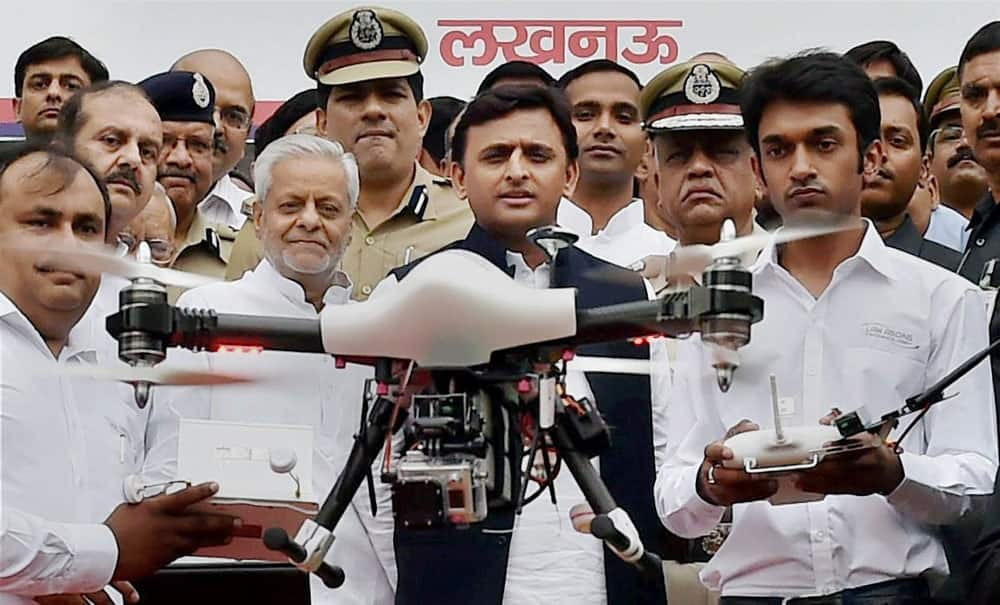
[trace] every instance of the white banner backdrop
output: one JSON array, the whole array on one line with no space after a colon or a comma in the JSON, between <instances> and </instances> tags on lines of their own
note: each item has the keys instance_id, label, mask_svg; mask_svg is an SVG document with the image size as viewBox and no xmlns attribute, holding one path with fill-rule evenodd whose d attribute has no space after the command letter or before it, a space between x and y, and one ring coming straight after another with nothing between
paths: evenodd
<instances>
[{"instance_id":1,"label":"white banner backdrop","mask_svg":"<svg viewBox=\"0 0 1000 605\"><path fill-rule=\"evenodd\" d=\"M406 12L424 27L431 47L424 67L427 95L471 96L484 73L507 59L520 58L540 63L557 77L567 69L591 58L612 58L632 67L645 81L670 64L706 50L720 51L747 68L769 57L786 55L811 47L825 47L838 52L870 39L890 39L910 54L927 83L941 69L956 62L967 39L980 26L1000 16L1000 1L881 2L827 1L668 1L620 0L613 2L544 0L386 1L380 4ZM165 69L182 53L200 47L226 48L242 59L252 74L258 100L281 100L311 84L300 65L306 40L322 21L353 5L347 2L250 0L160 1L59 0L47 3L8 3L1 43L9 74L18 54L30 44L52 34L70 35L106 62L114 77L134 81ZM11 76L0 86L0 97L14 96Z\"/></svg>"}]
</instances>

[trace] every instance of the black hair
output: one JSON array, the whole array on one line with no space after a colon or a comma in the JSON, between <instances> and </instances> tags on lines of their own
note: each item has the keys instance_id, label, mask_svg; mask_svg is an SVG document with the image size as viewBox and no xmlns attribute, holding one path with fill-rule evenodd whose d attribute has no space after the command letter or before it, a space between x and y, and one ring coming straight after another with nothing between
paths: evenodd
<instances>
[{"instance_id":1,"label":"black hair","mask_svg":"<svg viewBox=\"0 0 1000 605\"><path fill-rule=\"evenodd\" d=\"M416 104L418 104L424 99L424 79L422 73L418 72L405 78L406 82L410 88ZM316 106L321 109L325 110L333 87L332 85L317 83L316 94ZM348 86L351 84L346 84L342 86Z\"/></svg>"},{"instance_id":2,"label":"black hair","mask_svg":"<svg viewBox=\"0 0 1000 605\"><path fill-rule=\"evenodd\" d=\"M18 99L22 97L24 83L28 67L44 62L69 57L75 57L80 63L84 71L88 76L92 85L109 79L108 68L98 59L77 43L69 38L62 36L53 36L33 45L21 53L16 62L14 71L15 95Z\"/></svg>"},{"instance_id":3,"label":"black hair","mask_svg":"<svg viewBox=\"0 0 1000 605\"><path fill-rule=\"evenodd\" d=\"M759 129L761 118L767 106L775 101L830 102L844 105L848 110L858 138L859 169L863 162L864 153L872 143L880 138L881 117L878 96L872 83L861 67L839 55L828 52L808 51L790 58L766 62L749 73L741 88L741 110L747 135L756 154L760 159Z\"/></svg>"},{"instance_id":4,"label":"black hair","mask_svg":"<svg viewBox=\"0 0 1000 605\"><path fill-rule=\"evenodd\" d=\"M907 82L901 78L895 77L882 77L874 80L873 85L878 96L896 96L901 97L909 101L915 111L921 152L926 151L930 130L929 124L922 105L919 100L919 93Z\"/></svg>"},{"instance_id":5,"label":"black hair","mask_svg":"<svg viewBox=\"0 0 1000 605\"><path fill-rule=\"evenodd\" d=\"M481 82L477 90L477 96L490 89L500 80L509 78L514 79L536 79L541 86L554 86L556 82L555 78L540 66L526 61L514 60L502 64L487 74Z\"/></svg>"},{"instance_id":6,"label":"black hair","mask_svg":"<svg viewBox=\"0 0 1000 605\"><path fill-rule=\"evenodd\" d=\"M974 58L981 55L1000 50L1000 21L992 21L979 29L967 42L960 56L957 74L960 79L965 64Z\"/></svg>"},{"instance_id":7,"label":"black hair","mask_svg":"<svg viewBox=\"0 0 1000 605\"><path fill-rule=\"evenodd\" d=\"M567 156L569 161L576 160L579 154L576 130L572 121L570 105L563 92L555 88L521 84L517 85L503 85L483 93L474 98L465 109L455 128L452 140L452 159L463 166L469 128L487 123L520 110L543 109L548 111L560 131Z\"/></svg>"},{"instance_id":8,"label":"black hair","mask_svg":"<svg viewBox=\"0 0 1000 605\"><path fill-rule=\"evenodd\" d=\"M643 87L641 81L633 71L626 67L616 62L605 59L595 59L586 62L568 71L560 77L556 84L557 87L565 90L573 81L591 73L612 72L616 72L625 75L635 83L641 91Z\"/></svg>"},{"instance_id":9,"label":"black hair","mask_svg":"<svg viewBox=\"0 0 1000 605\"><path fill-rule=\"evenodd\" d=\"M448 130L455 119L466 105L465 101L449 96L441 96L428 99L432 109L431 118L427 130L424 135L422 146L436 163L440 163L446 155Z\"/></svg>"},{"instance_id":10,"label":"black hair","mask_svg":"<svg viewBox=\"0 0 1000 605\"><path fill-rule=\"evenodd\" d=\"M863 68L878 60L888 60L892 66L898 77L904 80L919 92L923 90L923 85L921 77L918 71L907 54L900 49L894 42L880 40L866 43L853 47L843 55Z\"/></svg>"},{"instance_id":11,"label":"black hair","mask_svg":"<svg viewBox=\"0 0 1000 605\"><path fill-rule=\"evenodd\" d=\"M66 150L72 151L75 147L75 138L87 120L83 110L83 104L86 97L114 91L121 91L135 94L152 104L146 92L140 87L134 84L119 80L105 80L81 90L62 105L59 113L55 137L64 145Z\"/></svg>"},{"instance_id":12,"label":"black hair","mask_svg":"<svg viewBox=\"0 0 1000 605\"><path fill-rule=\"evenodd\" d=\"M286 101L269 117L257 127L254 137L254 146L255 156L259 157L262 151L273 141L282 137L295 122L316 110L316 89L307 89L297 93Z\"/></svg>"},{"instance_id":13,"label":"black hair","mask_svg":"<svg viewBox=\"0 0 1000 605\"><path fill-rule=\"evenodd\" d=\"M103 181L91 165L72 153L58 146L51 145L45 142L34 141L32 142L23 142L4 147L0 152L0 179L13 164L30 155L37 153L44 154L46 158L45 163L36 171L35 176L51 169L56 171L62 182L59 188L49 194L62 192L73 180L80 169L84 170L93 180L100 192L102 197L105 215L105 231L109 223L112 211L108 189Z\"/></svg>"}]
</instances>

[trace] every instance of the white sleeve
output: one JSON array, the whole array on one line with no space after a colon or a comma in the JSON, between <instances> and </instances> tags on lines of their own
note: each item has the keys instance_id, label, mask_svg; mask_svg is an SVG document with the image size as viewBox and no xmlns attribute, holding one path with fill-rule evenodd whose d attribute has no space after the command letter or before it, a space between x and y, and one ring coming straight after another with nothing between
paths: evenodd
<instances>
[{"instance_id":1,"label":"white sleeve","mask_svg":"<svg viewBox=\"0 0 1000 605\"><path fill-rule=\"evenodd\" d=\"M997 471L997 442L996 415L989 360L981 363L947 391L953 397L932 407L925 417L922 443L918 441L919 431L902 442L904 452L900 456L904 472L904 480L888 497L889 503L912 520L927 524L945 524L958 519L970 506L970 495L990 494ZM932 337L933 348L927 367L928 385L938 380L988 344L988 325L981 294L969 288L960 299L949 305L941 303L933 306L939 317L945 319L943 325L935 327ZM911 418L903 418L900 425L905 426Z\"/></svg>"},{"instance_id":2,"label":"white sleeve","mask_svg":"<svg viewBox=\"0 0 1000 605\"><path fill-rule=\"evenodd\" d=\"M705 535L715 528L726 508L705 502L696 491L697 476L703 460L706 445L724 437L726 429L714 408L699 392L697 373L710 366L704 357L704 347L693 335L690 340L680 343L673 385L668 394L669 405L666 416L666 445L663 455L665 461L658 471L654 489L654 502L662 522L670 531L684 538L693 538Z\"/></svg>"},{"instance_id":3,"label":"white sleeve","mask_svg":"<svg viewBox=\"0 0 1000 605\"><path fill-rule=\"evenodd\" d=\"M111 581L118 559L117 543L110 528L102 524L70 524L49 522L36 516L11 508L3 508L0 525L0 592L28 596L97 592Z\"/></svg>"},{"instance_id":4,"label":"white sleeve","mask_svg":"<svg viewBox=\"0 0 1000 605\"><path fill-rule=\"evenodd\" d=\"M668 437L668 406L671 387L671 370L667 344L668 340L664 338L655 338L650 343L650 356L651 370L650 375L653 447L655 464L655 468L659 469L666 461Z\"/></svg>"}]
</instances>

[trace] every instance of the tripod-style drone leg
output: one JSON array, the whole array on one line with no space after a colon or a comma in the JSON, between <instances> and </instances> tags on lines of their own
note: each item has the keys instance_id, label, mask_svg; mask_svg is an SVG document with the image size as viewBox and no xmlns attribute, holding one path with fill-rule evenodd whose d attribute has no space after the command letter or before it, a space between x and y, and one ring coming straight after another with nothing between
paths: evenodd
<instances>
[{"instance_id":1,"label":"tripod-style drone leg","mask_svg":"<svg viewBox=\"0 0 1000 605\"><path fill-rule=\"evenodd\" d=\"M549 432L563 462L569 469L595 514L591 527L591 533L605 542L615 554L625 561L636 566L647 579L662 578L662 562L657 555L645 550L636 528L625 510L619 508L588 457L576 448L564 425L566 414L558 414L555 425Z\"/></svg>"}]
</instances>

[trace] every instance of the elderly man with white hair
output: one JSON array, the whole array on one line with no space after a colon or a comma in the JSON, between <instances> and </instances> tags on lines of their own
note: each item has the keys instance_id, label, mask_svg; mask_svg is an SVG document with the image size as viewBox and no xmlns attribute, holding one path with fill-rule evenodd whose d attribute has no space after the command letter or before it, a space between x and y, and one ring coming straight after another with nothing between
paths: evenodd
<instances>
[{"instance_id":1,"label":"elderly man with white hair","mask_svg":"<svg viewBox=\"0 0 1000 605\"><path fill-rule=\"evenodd\" d=\"M213 284L188 291L178 299L178 306L213 309L217 312L295 318L316 318L322 310L350 303L352 283L337 265L350 239L351 222L360 190L356 160L337 143L310 135L294 134L274 141L256 160L253 172L258 191L253 218L265 255L258 265L237 281ZM265 373L271 378L255 384L159 392L180 416L215 420L312 426L314 435L313 488L320 501L328 494L345 462L360 423L364 380L372 375L371 369L351 364L339 370L331 356L288 352L265 351L258 355L200 354L214 370L243 374ZM378 561L362 518L371 519L369 506L351 506L338 526L337 539L327 560L344 568L347 577L343 586L333 592L312 578L312 603L389 604L394 600L386 572ZM161 448L165 437L157 435Z\"/></svg>"}]
</instances>

